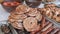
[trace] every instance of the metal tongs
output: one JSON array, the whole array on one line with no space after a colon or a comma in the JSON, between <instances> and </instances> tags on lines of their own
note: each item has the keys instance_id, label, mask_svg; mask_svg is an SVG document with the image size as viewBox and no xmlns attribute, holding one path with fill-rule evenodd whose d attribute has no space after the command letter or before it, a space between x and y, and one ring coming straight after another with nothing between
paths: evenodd
<instances>
[{"instance_id":1,"label":"metal tongs","mask_svg":"<svg viewBox=\"0 0 60 34\"><path fill-rule=\"evenodd\" d=\"M59 29L60 27L60 23L56 22L55 20L51 19L46 16L44 16L46 19L47 20L54 24L54 26L58 27Z\"/></svg>"},{"instance_id":2,"label":"metal tongs","mask_svg":"<svg viewBox=\"0 0 60 34\"><path fill-rule=\"evenodd\" d=\"M8 24L8 20L2 20L4 21L0 21L1 25L4 23L4 24L8 25L10 29L12 33L13 34L18 34L16 30L9 24Z\"/></svg>"},{"instance_id":3,"label":"metal tongs","mask_svg":"<svg viewBox=\"0 0 60 34\"><path fill-rule=\"evenodd\" d=\"M9 26L12 32L12 34L18 34L16 30L9 24Z\"/></svg>"}]
</instances>

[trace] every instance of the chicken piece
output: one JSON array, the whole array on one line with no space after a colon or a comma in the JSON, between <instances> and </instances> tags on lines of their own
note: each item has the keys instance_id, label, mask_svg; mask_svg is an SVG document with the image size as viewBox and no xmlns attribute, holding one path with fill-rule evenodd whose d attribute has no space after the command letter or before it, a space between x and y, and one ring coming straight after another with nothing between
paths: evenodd
<instances>
[{"instance_id":1,"label":"chicken piece","mask_svg":"<svg viewBox=\"0 0 60 34\"><path fill-rule=\"evenodd\" d=\"M53 14L51 10L49 9L51 8L46 8L46 10L47 10L45 15L49 18L52 18L53 16Z\"/></svg>"}]
</instances>

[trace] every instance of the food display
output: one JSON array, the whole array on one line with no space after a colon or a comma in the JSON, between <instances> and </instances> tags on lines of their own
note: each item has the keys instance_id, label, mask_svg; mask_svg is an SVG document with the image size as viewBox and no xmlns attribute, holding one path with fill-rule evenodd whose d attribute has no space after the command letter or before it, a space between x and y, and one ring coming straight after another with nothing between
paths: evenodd
<instances>
[{"instance_id":1,"label":"food display","mask_svg":"<svg viewBox=\"0 0 60 34\"><path fill-rule=\"evenodd\" d=\"M46 4L45 7L46 8L38 9L42 12L40 13L48 17L49 18L50 18L60 23L60 18L59 20L60 16L60 8L59 8L54 4Z\"/></svg>"},{"instance_id":2,"label":"food display","mask_svg":"<svg viewBox=\"0 0 60 34\"><path fill-rule=\"evenodd\" d=\"M60 31L60 28L55 27L54 24L48 20L46 20L46 18L43 16L45 14L45 15L48 15L49 16L49 18L52 18L53 14L50 15L50 13L49 12L46 11L46 12L44 10L47 10L48 9L50 11L50 8L47 7L48 6L50 7L51 6L51 7L54 7L55 5L45 5L46 7L45 8L41 8L38 10L38 8L32 8L25 5L20 5L16 8L16 10L14 10L11 12L8 20L9 22L8 23L11 24L17 30L18 33L24 33L25 32L25 34L28 33L28 34L44 34L45 33L45 34L51 34L52 33L55 34L55 33L57 34L57 33L59 33L58 31ZM42 12L42 11L44 11L44 12ZM42 15L42 13L44 14ZM29 31L30 33L28 33ZM19 10L19 9L21 9ZM41 10L43 10L41 11ZM14 11L16 11L14 12ZM48 12L46 13L46 12ZM48 14L49 13L49 15ZM56 8L56 7L55 7ZM52 8L53 9L53 8ZM24 9L24 10L23 9ZM53 11L54 12L54 11ZM49 15L50 15L50 16ZM52 15L52 16L51 16ZM24 32L23 31L24 31Z\"/></svg>"},{"instance_id":3,"label":"food display","mask_svg":"<svg viewBox=\"0 0 60 34\"><path fill-rule=\"evenodd\" d=\"M8 25L8 26L7 25L3 25L1 27L2 32L4 32L4 34L60 34L60 28L59 25L58 25L60 23L60 19L59 18L60 18L60 8L56 6L56 4L54 4L53 3L51 4L51 3L49 4L49 2L55 1L54 0L5 0L4 2L2 2L2 5L7 8L10 11L10 8L16 8L11 10L10 15L8 16L8 20L6 21ZM38 5L40 5L41 2L45 1L45 2L48 2L48 3L46 3L43 8L35 8L38 7ZM21 3L23 3L23 1L25 1L26 5ZM54 23L55 20L57 23ZM34 7L34 8L33 7ZM9 8L9 9L8 8ZM49 20L50 19L50 20ZM57 24L58 23L58 24ZM10 26L10 27L9 27ZM13 31L14 31L14 32Z\"/></svg>"}]
</instances>

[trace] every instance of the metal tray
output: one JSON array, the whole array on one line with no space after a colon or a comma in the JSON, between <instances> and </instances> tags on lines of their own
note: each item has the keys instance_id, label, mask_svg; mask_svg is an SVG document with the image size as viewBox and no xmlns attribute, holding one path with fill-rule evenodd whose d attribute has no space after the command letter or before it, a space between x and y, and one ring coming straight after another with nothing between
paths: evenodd
<instances>
[{"instance_id":1,"label":"metal tray","mask_svg":"<svg viewBox=\"0 0 60 34\"><path fill-rule=\"evenodd\" d=\"M16 30L9 24L8 25L8 20L3 20L5 21L0 21L1 22L2 22L0 26L1 26L3 22L10 27L10 28L12 32L12 34L18 34ZM53 20L48 18L49 17L44 16L42 16L46 18L45 19L52 23L53 23L54 26L58 28L60 28L60 23L57 23L57 22ZM1 34L3 34L3 31L2 33L0 29Z\"/></svg>"}]
</instances>

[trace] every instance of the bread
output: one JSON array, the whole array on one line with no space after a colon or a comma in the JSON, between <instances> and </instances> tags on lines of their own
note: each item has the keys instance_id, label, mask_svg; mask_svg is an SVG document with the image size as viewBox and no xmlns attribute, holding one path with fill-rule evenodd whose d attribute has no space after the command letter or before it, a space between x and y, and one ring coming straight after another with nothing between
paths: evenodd
<instances>
[{"instance_id":1,"label":"bread","mask_svg":"<svg viewBox=\"0 0 60 34\"><path fill-rule=\"evenodd\" d=\"M21 14L25 13L29 11L29 7L24 5L19 5L16 9L16 13ZM28 9L28 10L27 11L27 9Z\"/></svg>"},{"instance_id":2,"label":"bread","mask_svg":"<svg viewBox=\"0 0 60 34\"><path fill-rule=\"evenodd\" d=\"M26 9L27 7L24 6L22 5L20 5L20 7L18 6L18 10L16 9L16 11L15 12L11 12L11 15L9 16L9 21L10 23L14 28L19 30L23 29L24 31L30 32L30 34L50 34L50 32L55 33L60 30L59 28L56 30L55 31L52 31L53 30L57 27L54 26L55 25L47 20L45 18L44 16L50 17L48 17L53 19L54 18L54 20L56 20L56 21L58 20L59 21L58 18L55 17L59 17L60 18L59 15L60 14L59 11L56 11L55 8L54 11L53 10L51 10L51 7L49 8L49 7L46 7L41 9L37 9L37 8L30 8L30 7L28 9ZM52 5L52 7L55 7ZM20 8L21 10L19 10ZM58 12L58 13L56 13L56 12ZM27 10L25 11L25 10ZM42 11L40 12L40 11ZM53 13L55 13L53 14ZM41 14L43 14L41 15ZM23 7L23 8L22 7ZM22 8L22 9L21 8ZM24 9L24 10L23 9ZM54 12L55 11L55 12ZM57 15L56 15L57 14Z\"/></svg>"},{"instance_id":3,"label":"bread","mask_svg":"<svg viewBox=\"0 0 60 34\"><path fill-rule=\"evenodd\" d=\"M32 17L30 17L26 18L23 22L24 28L28 31L37 31L35 30L39 27L36 19ZM36 27L37 27L37 28L36 29Z\"/></svg>"}]
</instances>

